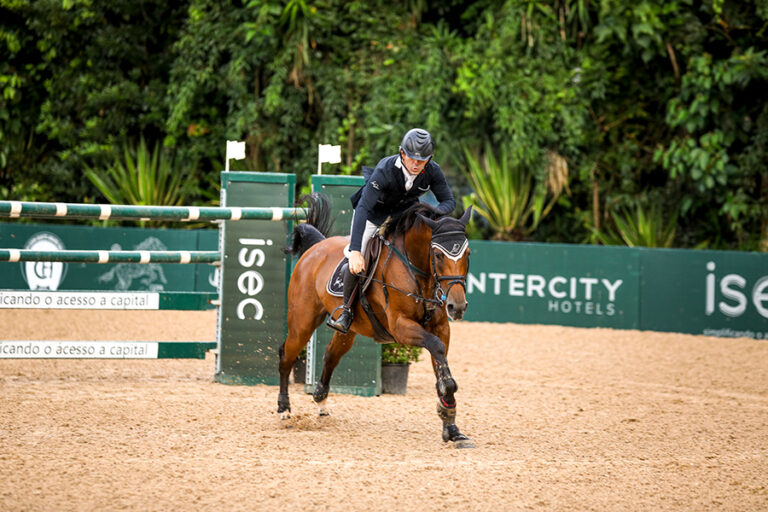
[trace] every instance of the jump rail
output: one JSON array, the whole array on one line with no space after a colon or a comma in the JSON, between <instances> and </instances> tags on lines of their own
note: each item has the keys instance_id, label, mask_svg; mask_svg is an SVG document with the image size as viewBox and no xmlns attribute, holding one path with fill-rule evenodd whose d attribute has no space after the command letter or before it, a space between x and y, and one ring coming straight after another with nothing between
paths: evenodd
<instances>
[{"instance_id":1,"label":"jump rail","mask_svg":"<svg viewBox=\"0 0 768 512\"><path fill-rule=\"evenodd\" d=\"M269 221L297 221L307 219L307 208L273 207L207 207L115 205L50 202L0 201L0 218L87 219L99 220L210 221L264 220ZM234 338L218 323L217 342L46 341L0 341L0 358L204 358L207 351L218 348L229 353L229 344ZM0 308L69 309L204 309L212 307L225 308L219 294L207 293L122 292L117 293L65 291L48 292L8 290L0 290ZM261 240L232 234L232 242L227 246L227 223L223 223L219 251L131 251L75 250L48 251L0 248L0 262L145 263L208 263L221 265L224 271L228 264L224 247L232 251L242 250L241 245L265 243L268 252L273 238L282 239L286 234L268 231ZM253 205L260 202L292 204L295 176L273 174L267 179L257 179L247 173L227 173L227 179L222 178L223 190L244 191L248 199L240 199L240 204ZM270 307L263 308L258 295L259 289L243 297L231 313L235 321L253 322L257 310L261 324L273 317L282 318L283 314L272 314ZM243 378L239 359L223 367L218 356L216 370L221 382L236 382ZM268 372L248 366L248 371L262 381ZM258 339L242 341L239 336L237 350L246 342L260 347ZM232 233L247 232L247 226L230 227ZM245 306L249 307L247 316L239 316ZM273 258L282 257L275 245ZM254 261L248 265L262 266L263 261ZM219 292L224 293L225 283L219 283ZM275 332L282 331L282 326L275 325ZM218 316L230 314L220 309Z\"/></svg>"},{"instance_id":2,"label":"jump rail","mask_svg":"<svg viewBox=\"0 0 768 512\"><path fill-rule=\"evenodd\" d=\"M117 251L95 250L70 250L44 251L17 249L0 249L0 262L21 262L32 261L55 262L90 263L110 264L119 263L136 263L140 264L159 263L192 264L208 263L213 264L221 264L221 253L217 251Z\"/></svg>"},{"instance_id":3,"label":"jump rail","mask_svg":"<svg viewBox=\"0 0 768 512\"><path fill-rule=\"evenodd\" d=\"M116 220L155 220L176 221L227 220L231 221L244 220L302 220L306 218L306 208L254 207L196 207L150 206L39 202L0 201L0 217L19 218L58 218Z\"/></svg>"}]
</instances>

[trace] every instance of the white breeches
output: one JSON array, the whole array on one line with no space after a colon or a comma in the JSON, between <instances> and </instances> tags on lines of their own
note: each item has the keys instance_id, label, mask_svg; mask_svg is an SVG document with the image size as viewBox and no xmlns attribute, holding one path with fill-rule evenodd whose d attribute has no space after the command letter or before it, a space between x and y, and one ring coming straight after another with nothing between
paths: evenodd
<instances>
[{"instance_id":1,"label":"white breeches","mask_svg":"<svg viewBox=\"0 0 768 512\"><path fill-rule=\"evenodd\" d=\"M364 232L362 239L360 252L364 255L368 244L380 227L370 221L366 221ZM349 258L349 243L344 249L344 255ZM354 214L353 212L352 223L354 222Z\"/></svg>"}]
</instances>

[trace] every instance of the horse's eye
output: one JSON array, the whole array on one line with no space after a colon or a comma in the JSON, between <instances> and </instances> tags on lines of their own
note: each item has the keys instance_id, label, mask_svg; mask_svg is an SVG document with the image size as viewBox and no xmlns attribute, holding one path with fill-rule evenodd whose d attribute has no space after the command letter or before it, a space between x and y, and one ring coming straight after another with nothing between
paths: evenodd
<instances>
[{"instance_id":1,"label":"horse's eye","mask_svg":"<svg viewBox=\"0 0 768 512\"><path fill-rule=\"evenodd\" d=\"M441 262L444 258L444 254L438 251L436 251L435 256L435 258L437 262Z\"/></svg>"}]
</instances>

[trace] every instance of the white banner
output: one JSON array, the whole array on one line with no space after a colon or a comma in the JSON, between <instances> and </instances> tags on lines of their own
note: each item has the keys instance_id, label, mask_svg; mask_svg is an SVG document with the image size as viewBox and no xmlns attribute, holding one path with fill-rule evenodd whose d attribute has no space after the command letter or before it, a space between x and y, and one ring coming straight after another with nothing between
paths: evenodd
<instances>
[{"instance_id":1,"label":"white banner","mask_svg":"<svg viewBox=\"0 0 768 512\"><path fill-rule=\"evenodd\" d=\"M0 294L0 309L92 309L115 310L159 310L159 293L155 292L76 292L58 291L54 292L2 290Z\"/></svg>"},{"instance_id":2,"label":"white banner","mask_svg":"<svg viewBox=\"0 0 768 512\"><path fill-rule=\"evenodd\" d=\"M158 354L158 342L132 342L110 341L0 341L0 359L142 359L156 359Z\"/></svg>"}]
</instances>

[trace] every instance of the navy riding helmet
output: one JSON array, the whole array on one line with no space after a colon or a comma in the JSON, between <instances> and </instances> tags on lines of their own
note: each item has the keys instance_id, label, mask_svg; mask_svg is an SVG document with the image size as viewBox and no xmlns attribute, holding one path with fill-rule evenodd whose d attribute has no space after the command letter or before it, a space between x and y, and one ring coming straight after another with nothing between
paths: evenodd
<instances>
[{"instance_id":1,"label":"navy riding helmet","mask_svg":"<svg viewBox=\"0 0 768 512\"><path fill-rule=\"evenodd\" d=\"M431 159L434 152L434 144L431 134L425 130L419 128L415 128L408 131L403 138L400 148L408 157L415 160L424 161Z\"/></svg>"}]
</instances>

